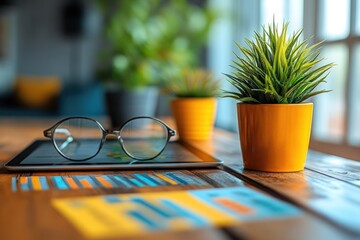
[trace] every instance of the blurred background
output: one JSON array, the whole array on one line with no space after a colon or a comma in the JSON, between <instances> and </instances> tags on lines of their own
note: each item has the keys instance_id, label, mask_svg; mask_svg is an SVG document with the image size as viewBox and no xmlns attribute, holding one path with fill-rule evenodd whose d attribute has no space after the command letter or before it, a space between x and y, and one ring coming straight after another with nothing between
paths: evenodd
<instances>
[{"instance_id":1,"label":"blurred background","mask_svg":"<svg viewBox=\"0 0 360 240\"><path fill-rule=\"evenodd\" d=\"M202 0L183 1L137 0L50 0L0 0L0 117L54 117L76 115L82 115L98 117L108 115L106 93L116 86L131 91L145 87L157 88L159 92L154 115L158 117L170 115L167 103L169 96L162 92L162 87L183 68L190 67L208 68L223 82L223 89L229 88L223 73L230 72L234 53L238 53L235 43L244 44L244 39L252 37L253 33L274 19L281 24L283 20L290 22L290 32L303 28L303 38L311 38L311 43L323 41L321 51L325 61L337 63L321 88L332 89L330 93L320 95L311 101L315 102L312 146L317 149L324 149L328 152L340 152L359 151L360 144L360 67L360 0L354 0ZM215 126L237 132L236 102L230 99L219 98L216 122Z\"/></svg>"}]
</instances>

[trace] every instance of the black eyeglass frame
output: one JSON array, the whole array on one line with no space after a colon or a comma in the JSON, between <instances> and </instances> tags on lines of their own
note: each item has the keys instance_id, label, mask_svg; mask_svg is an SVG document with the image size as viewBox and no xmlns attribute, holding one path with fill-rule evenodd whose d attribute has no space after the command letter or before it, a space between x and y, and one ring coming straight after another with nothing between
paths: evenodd
<instances>
[{"instance_id":1,"label":"black eyeglass frame","mask_svg":"<svg viewBox=\"0 0 360 240\"><path fill-rule=\"evenodd\" d=\"M170 138L176 135L176 131L168 126L168 125L159 119L153 117L147 116L140 116L134 117L128 120L117 130L109 130L104 128L102 124L92 118L80 116L79 117L75 116L76 117L70 117L63 119L56 123L51 127L43 131L44 136L51 139L53 145L59 154L63 157L69 160L74 161L86 161L95 157L99 153L103 146L106 141L106 137L109 135L115 135L123 151L130 157L135 160L144 161L153 159L160 155L164 150L169 142ZM53 136L54 136L55 131L59 125L66 121L70 120L72 119L82 119L89 120L95 123L99 127L102 132L102 136L99 147L96 153L89 157L82 159L76 160L69 157L62 153L62 152L58 147ZM160 150L158 154L150 158L139 158L134 156L126 150L123 144L123 140L120 134L123 127L128 123L137 119L150 119L155 121L164 126L167 131L167 136L166 143L162 149Z\"/></svg>"}]
</instances>

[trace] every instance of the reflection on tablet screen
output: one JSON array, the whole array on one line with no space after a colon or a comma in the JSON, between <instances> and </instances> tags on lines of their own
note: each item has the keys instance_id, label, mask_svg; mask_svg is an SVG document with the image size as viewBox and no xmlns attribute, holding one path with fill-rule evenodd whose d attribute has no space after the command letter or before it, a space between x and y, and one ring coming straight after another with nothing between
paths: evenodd
<instances>
[{"instance_id":1,"label":"reflection on tablet screen","mask_svg":"<svg viewBox=\"0 0 360 240\"><path fill-rule=\"evenodd\" d=\"M141 164L164 163L182 163L211 161L215 163L216 159L210 159L204 160L195 155L178 143L169 143L164 151L161 155L154 159L146 161L138 161L131 158L126 155L117 141L107 141L97 156L91 159L84 161L71 161L61 156L55 149L50 141L40 141L36 148L29 152L27 156L18 163L19 166L39 165L95 165L102 164L100 165L109 164Z\"/></svg>"}]
</instances>

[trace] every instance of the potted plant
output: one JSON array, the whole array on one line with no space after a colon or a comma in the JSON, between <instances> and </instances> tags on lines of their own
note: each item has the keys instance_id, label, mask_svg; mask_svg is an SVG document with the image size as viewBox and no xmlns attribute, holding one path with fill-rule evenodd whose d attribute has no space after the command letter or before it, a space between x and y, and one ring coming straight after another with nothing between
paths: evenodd
<instances>
[{"instance_id":1,"label":"potted plant","mask_svg":"<svg viewBox=\"0 0 360 240\"><path fill-rule=\"evenodd\" d=\"M195 69L191 70L184 70L181 76L174 79L168 83L166 90L175 96L175 98L171 100L171 108L177 129L177 131L180 140L206 140L210 138L212 134L216 112L216 97L218 96L218 92L220 88L220 82L215 78L211 72L203 69Z\"/></svg>"},{"instance_id":2,"label":"potted plant","mask_svg":"<svg viewBox=\"0 0 360 240\"><path fill-rule=\"evenodd\" d=\"M309 40L300 41L302 29L289 36L287 35L288 23L283 23L282 30L278 30L278 26L274 22L267 27L263 26L261 33L255 32L254 40L246 40L247 47L237 45L244 57L236 56L233 66L234 71L230 74L226 74L230 83L236 90L225 90L225 97L229 97L237 100L238 123L242 154L245 169L273 172L290 172L303 170L305 164L310 137L312 121L313 103L304 101L315 95L330 91L328 90L318 90L318 85L324 82L328 71L334 64L320 64L323 59L319 58L318 44L309 45Z\"/></svg>"},{"instance_id":3,"label":"potted plant","mask_svg":"<svg viewBox=\"0 0 360 240\"><path fill-rule=\"evenodd\" d=\"M106 44L102 49L98 76L106 85L106 96L110 118L113 126L120 125L131 116L138 115L154 115L156 110L159 86L168 78L169 74L179 73L182 68L197 63L202 48L215 15L208 6L199 7L185 0L174 1L142 0L121 1L115 0L96 0L104 15L104 33Z\"/></svg>"}]
</instances>

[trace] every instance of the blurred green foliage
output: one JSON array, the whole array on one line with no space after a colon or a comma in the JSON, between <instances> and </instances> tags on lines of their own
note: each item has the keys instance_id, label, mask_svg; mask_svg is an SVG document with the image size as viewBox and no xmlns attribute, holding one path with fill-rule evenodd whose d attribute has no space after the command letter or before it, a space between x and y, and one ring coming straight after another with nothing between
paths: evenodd
<instances>
[{"instance_id":1,"label":"blurred green foliage","mask_svg":"<svg viewBox=\"0 0 360 240\"><path fill-rule=\"evenodd\" d=\"M209 71L201 68L195 69L184 69L181 76L175 77L170 81L168 83L165 87L165 91L178 97L183 98L203 98L216 97L219 95L219 91L221 86L220 80L215 78L213 74Z\"/></svg>"},{"instance_id":2,"label":"blurred green foliage","mask_svg":"<svg viewBox=\"0 0 360 240\"><path fill-rule=\"evenodd\" d=\"M104 35L107 41L106 47L102 49L100 61L100 65L98 77L107 81L115 82L125 89L129 90L150 85L160 85L165 83L170 76L180 74L183 68L198 66L201 51L206 42L211 25L216 17L216 13L207 5L200 7L185 0L168 1L154 0L95 0L98 5L101 9L104 15Z\"/></svg>"}]
</instances>

